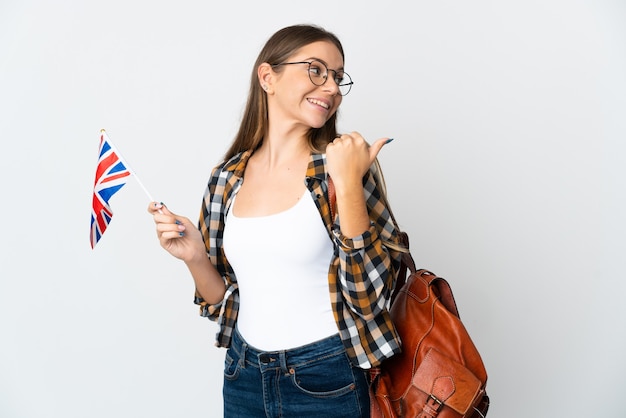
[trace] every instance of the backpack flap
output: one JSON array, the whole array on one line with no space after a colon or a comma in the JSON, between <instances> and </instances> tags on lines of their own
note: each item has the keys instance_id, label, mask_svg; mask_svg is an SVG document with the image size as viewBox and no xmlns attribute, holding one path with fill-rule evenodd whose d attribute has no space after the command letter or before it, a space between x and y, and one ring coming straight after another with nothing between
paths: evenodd
<instances>
[{"instance_id":1,"label":"backpack flap","mask_svg":"<svg viewBox=\"0 0 626 418\"><path fill-rule=\"evenodd\" d=\"M426 394L430 403L434 405L433 409L437 410L445 406L449 407L462 416L465 416L483 393L481 381L468 369L461 364L449 358L434 348L430 348L413 376L412 385L420 391Z\"/></svg>"}]
</instances>

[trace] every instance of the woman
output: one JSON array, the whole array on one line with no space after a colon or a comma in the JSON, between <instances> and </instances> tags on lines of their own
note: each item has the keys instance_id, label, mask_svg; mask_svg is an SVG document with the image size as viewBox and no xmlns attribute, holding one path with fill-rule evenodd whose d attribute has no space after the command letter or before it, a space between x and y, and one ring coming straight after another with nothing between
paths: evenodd
<instances>
[{"instance_id":1,"label":"woman","mask_svg":"<svg viewBox=\"0 0 626 418\"><path fill-rule=\"evenodd\" d=\"M186 263L196 285L195 299L202 315L218 322L217 346L227 347L223 392L225 417L369 417L367 369L398 352L400 343L387 311L399 260L398 231L388 209L375 156L389 139L382 138L369 145L358 132L338 135L336 129L337 109L353 84L344 69L344 51L337 36L317 26L297 25L280 29L266 42L254 66L248 100L239 131L221 163L213 170L202 205L199 229L187 218L172 213L161 203L150 204L161 246ZM329 175L334 183L337 216L332 220L328 195Z\"/></svg>"}]
</instances>

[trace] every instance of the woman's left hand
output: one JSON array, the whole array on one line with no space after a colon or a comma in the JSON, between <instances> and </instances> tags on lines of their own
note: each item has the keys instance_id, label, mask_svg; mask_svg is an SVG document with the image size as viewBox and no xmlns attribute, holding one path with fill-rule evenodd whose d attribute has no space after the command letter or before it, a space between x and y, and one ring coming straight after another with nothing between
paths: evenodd
<instances>
[{"instance_id":1,"label":"woman's left hand","mask_svg":"<svg viewBox=\"0 0 626 418\"><path fill-rule=\"evenodd\" d=\"M389 138L380 138L370 146L358 132L352 132L348 134L343 134L327 145L326 152L328 171L334 182L340 188L342 184L349 185L361 184L363 177L374 162L378 154L382 148L389 140Z\"/></svg>"}]
</instances>

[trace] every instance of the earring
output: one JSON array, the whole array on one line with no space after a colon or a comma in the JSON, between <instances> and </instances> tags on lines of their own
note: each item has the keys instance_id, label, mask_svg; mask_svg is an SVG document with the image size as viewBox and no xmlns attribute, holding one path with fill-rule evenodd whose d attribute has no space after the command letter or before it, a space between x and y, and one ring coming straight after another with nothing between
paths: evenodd
<instances>
[{"instance_id":1,"label":"earring","mask_svg":"<svg viewBox=\"0 0 626 418\"><path fill-rule=\"evenodd\" d=\"M262 87L263 89L267 91L268 87L265 83Z\"/></svg>"}]
</instances>

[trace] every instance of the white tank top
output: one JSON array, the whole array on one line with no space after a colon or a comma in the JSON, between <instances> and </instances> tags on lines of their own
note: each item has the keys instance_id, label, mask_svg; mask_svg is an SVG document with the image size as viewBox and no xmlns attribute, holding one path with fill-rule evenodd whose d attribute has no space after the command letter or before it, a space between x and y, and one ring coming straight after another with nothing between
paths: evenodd
<instances>
[{"instance_id":1,"label":"white tank top","mask_svg":"<svg viewBox=\"0 0 626 418\"><path fill-rule=\"evenodd\" d=\"M290 349L322 339L338 332L331 307L328 283L328 269L333 253L333 246L309 190L305 190L304 195L291 209L272 215L257 217L238 217L233 214L234 198L226 218L223 240L225 254L235 273L239 287L240 301L237 323L238 330L246 341L255 348L267 351Z\"/></svg>"}]
</instances>

